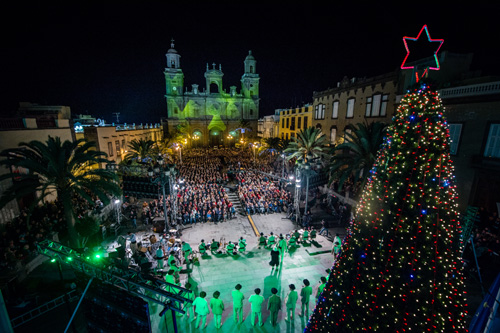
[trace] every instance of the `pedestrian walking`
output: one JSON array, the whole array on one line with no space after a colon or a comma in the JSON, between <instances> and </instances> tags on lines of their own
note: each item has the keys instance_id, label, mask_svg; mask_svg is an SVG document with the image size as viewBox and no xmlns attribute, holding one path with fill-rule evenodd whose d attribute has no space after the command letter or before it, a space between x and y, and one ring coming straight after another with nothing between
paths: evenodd
<instances>
[{"instance_id":1,"label":"pedestrian walking","mask_svg":"<svg viewBox=\"0 0 500 333\"><path fill-rule=\"evenodd\" d=\"M235 323L239 323L243 322L243 306L244 294L240 291L242 287L241 284L237 284L232 292L233 304L233 316Z\"/></svg>"},{"instance_id":2,"label":"pedestrian walking","mask_svg":"<svg viewBox=\"0 0 500 333\"><path fill-rule=\"evenodd\" d=\"M329 236L329 232L326 226L327 226L325 221L324 218L321 222L321 226L322 226L318 234L321 235L324 233L326 233L325 237L326 236Z\"/></svg>"},{"instance_id":3,"label":"pedestrian walking","mask_svg":"<svg viewBox=\"0 0 500 333\"><path fill-rule=\"evenodd\" d=\"M210 312L207 300L205 299L206 295L206 292L202 291L201 291L199 296L194 299L193 303L194 311L197 315L197 319L195 327L198 328L201 320L202 324L202 328L207 326L206 320L207 316Z\"/></svg>"},{"instance_id":4,"label":"pedestrian walking","mask_svg":"<svg viewBox=\"0 0 500 333\"><path fill-rule=\"evenodd\" d=\"M276 326L278 317L278 311L281 310L281 298L277 295L278 291L274 286L271 290L272 295L269 297L267 305L267 309L270 313L270 320L273 327Z\"/></svg>"},{"instance_id":5,"label":"pedestrian walking","mask_svg":"<svg viewBox=\"0 0 500 333\"><path fill-rule=\"evenodd\" d=\"M222 314L224 310L224 305L223 300L219 299L220 293L219 291L215 291L213 295L213 297L210 302L210 307L214 316L214 324L216 328L220 328L222 326L221 319Z\"/></svg>"},{"instance_id":6,"label":"pedestrian walking","mask_svg":"<svg viewBox=\"0 0 500 333\"><path fill-rule=\"evenodd\" d=\"M310 297L312 293L312 288L308 279L304 279L303 282L303 286L301 290L300 297L301 295L301 315L299 316L304 316L304 313L308 314L309 310L309 305Z\"/></svg>"},{"instance_id":7,"label":"pedestrian walking","mask_svg":"<svg viewBox=\"0 0 500 333\"><path fill-rule=\"evenodd\" d=\"M259 326L263 326L262 315L262 304L264 301L264 297L259 293L261 292L260 288L257 288L253 291L256 293L249 297L249 301L251 304L251 320L252 326L255 326L255 315L256 317L257 315L258 319Z\"/></svg>"},{"instance_id":8,"label":"pedestrian walking","mask_svg":"<svg viewBox=\"0 0 500 333\"><path fill-rule=\"evenodd\" d=\"M294 284L290 284L289 287L289 292L286 298L285 305L286 303L286 312L287 312L285 320L287 321L291 320L293 324L294 318L295 310L298 298L298 294L297 292Z\"/></svg>"}]
</instances>

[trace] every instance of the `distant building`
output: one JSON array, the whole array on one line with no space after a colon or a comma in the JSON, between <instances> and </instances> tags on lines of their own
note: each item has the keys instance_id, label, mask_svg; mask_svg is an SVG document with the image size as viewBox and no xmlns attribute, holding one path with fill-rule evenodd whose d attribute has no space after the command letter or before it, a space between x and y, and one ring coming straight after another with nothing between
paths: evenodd
<instances>
[{"instance_id":1,"label":"distant building","mask_svg":"<svg viewBox=\"0 0 500 333\"><path fill-rule=\"evenodd\" d=\"M214 63L210 69L207 63L205 74L205 86L201 90L198 84L192 84L190 91L184 85L184 74L180 65L180 56L175 49L172 41L171 47L166 54L167 66L164 71L166 87L166 94L168 131L172 133L179 124L185 126L190 138L197 138L192 145L228 145L238 141L240 134L237 130L242 122L248 122L248 126L256 137L257 127L257 120L259 116L259 76L256 70L256 61L250 50L244 61L244 73L241 78L241 89L239 93L236 86L231 86L228 91L224 90L222 78L224 74L220 64L217 69Z\"/></svg>"},{"instance_id":2,"label":"distant building","mask_svg":"<svg viewBox=\"0 0 500 333\"><path fill-rule=\"evenodd\" d=\"M313 105L309 104L302 105L304 106L294 108L286 109L280 109L279 114L278 137L285 140L291 140L292 137L296 137L297 133L306 128L312 126L313 114Z\"/></svg>"},{"instance_id":3,"label":"distant building","mask_svg":"<svg viewBox=\"0 0 500 333\"><path fill-rule=\"evenodd\" d=\"M108 155L107 159L118 164L122 161L127 152L129 143L134 140L151 140L155 142L161 141L163 137L163 130L159 124L134 125L114 125L100 126L87 126L83 127L83 133L78 133L77 138L83 137L88 141L92 141L96 142L97 150L104 152ZM105 164L100 166L104 168Z\"/></svg>"},{"instance_id":4,"label":"distant building","mask_svg":"<svg viewBox=\"0 0 500 333\"><path fill-rule=\"evenodd\" d=\"M30 103L22 102L16 116L0 119L0 151L7 149L19 147L19 144L23 142L27 143L34 140L43 142L47 141L49 136L55 137L59 137L63 142L67 140L73 141L75 136L71 122L71 111L69 106L44 106ZM36 193L32 193L19 200L13 200L0 210L0 224L6 223L19 214L20 209L29 206L35 197ZM11 172L15 175L11 178L0 182L0 197L6 189L18 180L15 176L18 173L26 173L30 170L19 168L15 170L11 170L1 167L0 174L5 174Z\"/></svg>"},{"instance_id":5,"label":"distant building","mask_svg":"<svg viewBox=\"0 0 500 333\"><path fill-rule=\"evenodd\" d=\"M266 138L277 137L279 132L278 128L279 124L280 112L279 110L276 110L274 115L265 116L258 121L258 136L261 138Z\"/></svg>"}]
</instances>

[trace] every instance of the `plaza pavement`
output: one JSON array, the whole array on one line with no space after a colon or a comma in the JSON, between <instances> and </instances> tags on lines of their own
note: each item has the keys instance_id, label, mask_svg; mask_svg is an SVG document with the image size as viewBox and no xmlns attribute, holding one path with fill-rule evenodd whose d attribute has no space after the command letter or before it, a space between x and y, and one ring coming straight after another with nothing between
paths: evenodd
<instances>
[{"instance_id":1,"label":"plaza pavement","mask_svg":"<svg viewBox=\"0 0 500 333\"><path fill-rule=\"evenodd\" d=\"M314 243L306 246L302 245L290 253L286 253L280 268L273 271L270 265L270 250L258 247L258 233L263 232L266 236L271 232L286 235L296 228L293 222L285 217L283 212L266 215L253 215L249 217L240 213L236 218L216 225L211 223L188 225L183 228L181 239L189 243L196 252L202 238L207 243L213 239L237 242L241 236L247 240L247 251L234 256L225 254L201 256L198 264L190 265L193 269L188 272L181 271L180 279L183 287L188 280L192 285L197 296L202 290L207 293L206 299L209 303L214 292L218 290L221 294L220 299L224 302L225 310L222 316L222 326L219 330L214 327L213 314L208 315L206 328L195 328L196 321L192 322L186 315L176 318L178 332L302 332L307 322L308 316L300 317L300 296L297 305L294 321L285 321L286 311L284 301L289 290L288 285L294 283L299 294L303 285L302 280L308 278L313 288L308 315L314 310L316 292L321 276L327 276L326 268L331 268L333 261L331 253L332 243L330 238L318 235ZM150 302L152 332L173 332L173 325L171 311L159 318L159 314L163 307ZM254 288L260 288L266 300L263 305L263 326L251 325L251 313L248 299L254 292ZM237 325L233 319L233 310L231 293L237 283L242 285L241 291L245 294L244 307L244 322ZM267 309L267 300L273 287L277 288L283 303L278 318L278 326L272 327ZM153 234L147 225L146 229L136 232L138 239ZM345 235L345 228L331 228L330 233L340 232L341 236ZM117 245L113 238L105 244L111 248ZM122 234L127 232L123 229Z\"/></svg>"}]
</instances>

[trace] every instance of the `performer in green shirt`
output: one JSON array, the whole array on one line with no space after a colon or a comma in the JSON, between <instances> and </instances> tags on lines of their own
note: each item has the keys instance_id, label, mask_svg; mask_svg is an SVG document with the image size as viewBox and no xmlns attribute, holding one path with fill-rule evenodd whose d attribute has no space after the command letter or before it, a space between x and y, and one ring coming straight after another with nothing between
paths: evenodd
<instances>
[{"instance_id":1,"label":"performer in green shirt","mask_svg":"<svg viewBox=\"0 0 500 333\"><path fill-rule=\"evenodd\" d=\"M298 299L298 294L296 290L295 289L295 285L290 283L289 288L290 290L286 298L286 300L285 305L286 303L287 316L285 319L286 321L291 320L293 324L296 304Z\"/></svg>"},{"instance_id":2,"label":"performer in green shirt","mask_svg":"<svg viewBox=\"0 0 500 333\"><path fill-rule=\"evenodd\" d=\"M277 289L273 287L271 290L272 295L268 298L267 309L269 310L271 323L273 327L276 326L278 317L278 311L281 310L281 299L277 294L278 290Z\"/></svg>"},{"instance_id":3,"label":"performer in green shirt","mask_svg":"<svg viewBox=\"0 0 500 333\"><path fill-rule=\"evenodd\" d=\"M206 296L206 292L202 291L201 290L199 297L196 297L193 303L194 310L197 315L197 321L195 326L197 329L200 323L200 319L202 322L202 327L206 327L207 326L206 322L206 318L207 316L210 312L208 305L208 303L205 298Z\"/></svg>"},{"instance_id":4,"label":"performer in green shirt","mask_svg":"<svg viewBox=\"0 0 500 333\"><path fill-rule=\"evenodd\" d=\"M213 297L210 302L210 307L214 316L214 323L216 328L220 328L222 326L221 319L222 314L224 310L224 305L223 301L219 299L220 293L219 291L215 291L213 295Z\"/></svg>"},{"instance_id":5,"label":"performer in green shirt","mask_svg":"<svg viewBox=\"0 0 500 333\"><path fill-rule=\"evenodd\" d=\"M301 295L301 315L299 316L304 316L304 312L307 314L309 311L309 303L310 297L312 293L312 287L310 286L310 282L306 279L304 279L303 282L304 284L301 290L300 297Z\"/></svg>"},{"instance_id":6,"label":"performer in green shirt","mask_svg":"<svg viewBox=\"0 0 500 333\"><path fill-rule=\"evenodd\" d=\"M239 323L243 322L243 303L244 297L243 293L239 290L243 287L239 284L237 284L232 292L233 304L233 315L235 323Z\"/></svg>"},{"instance_id":7,"label":"performer in green shirt","mask_svg":"<svg viewBox=\"0 0 500 333\"><path fill-rule=\"evenodd\" d=\"M318 289L316 295L316 301L318 301L321 294L323 290L326 285L327 280L326 277L322 276L320 279L320 286L319 284Z\"/></svg>"},{"instance_id":8,"label":"performer in green shirt","mask_svg":"<svg viewBox=\"0 0 500 333\"><path fill-rule=\"evenodd\" d=\"M255 294L250 296L249 299L250 304L251 302L251 312L252 310L251 318L252 326L255 326L255 317L257 314L259 325L259 326L263 326L262 315L262 304L264 301L264 297L259 293L261 292L260 288L257 288L254 290Z\"/></svg>"}]
</instances>

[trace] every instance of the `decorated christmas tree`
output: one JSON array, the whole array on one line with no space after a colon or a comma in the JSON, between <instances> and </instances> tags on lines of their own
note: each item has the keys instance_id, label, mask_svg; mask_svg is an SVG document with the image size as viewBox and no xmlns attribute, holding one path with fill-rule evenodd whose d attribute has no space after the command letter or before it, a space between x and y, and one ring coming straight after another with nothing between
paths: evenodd
<instances>
[{"instance_id":1,"label":"decorated christmas tree","mask_svg":"<svg viewBox=\"0 0 500 333\"><path fill-rule=\"evenodd\" d=\"M467 330L465 325L466 309L464 278L462 272L460 226L456 200L457 196L449 150L450 141L448 127L443 115L443 106L438 94L424 85L403 98L397 110L357 207L355 216L344 242L340 256L334 265L328 281L304 332L349 332L368 331L391 332L459 332Z\"/></svg>"}]
</instances>

